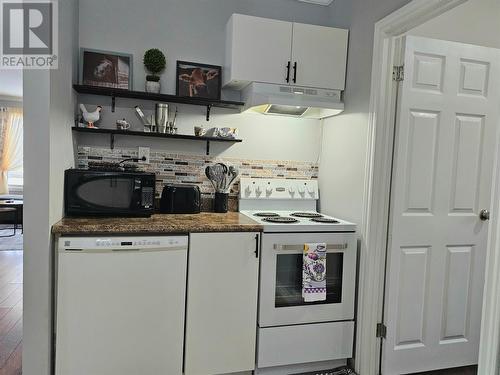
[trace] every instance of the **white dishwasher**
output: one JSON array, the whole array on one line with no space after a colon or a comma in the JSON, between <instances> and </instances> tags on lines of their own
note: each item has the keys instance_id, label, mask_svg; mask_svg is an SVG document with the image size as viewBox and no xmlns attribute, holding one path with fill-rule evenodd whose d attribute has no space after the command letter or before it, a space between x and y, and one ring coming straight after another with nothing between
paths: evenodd
<instances>
[{"instance_id":1,"label":"white dishwasher","mask_svg":"<svg viewBox=\"0 0 500 375\"><path fill-rule=\"evenodd\" d=\"M58 239L56 319L56 375L174 375L182 373L186 278L188 236L127 237L62 237Z\"/></svg>"}]
</instances>

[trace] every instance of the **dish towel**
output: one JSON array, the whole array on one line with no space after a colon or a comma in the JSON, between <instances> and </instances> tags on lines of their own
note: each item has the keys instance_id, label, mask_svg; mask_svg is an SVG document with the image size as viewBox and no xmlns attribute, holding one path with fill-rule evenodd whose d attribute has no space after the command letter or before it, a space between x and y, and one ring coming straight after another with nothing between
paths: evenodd
<instances>
[{"instance_id":1,"label":"dish towel","mask_svg":"<svg viewBox=\"0 0 500 375\"><path fill-rule=\"evenodd\" d=\"M303 262L303 274L302 272L303 281L302 296L305 302L309 302L322 301L326 300L326 243L304 243Z\"/></svg>"}]
</instances>

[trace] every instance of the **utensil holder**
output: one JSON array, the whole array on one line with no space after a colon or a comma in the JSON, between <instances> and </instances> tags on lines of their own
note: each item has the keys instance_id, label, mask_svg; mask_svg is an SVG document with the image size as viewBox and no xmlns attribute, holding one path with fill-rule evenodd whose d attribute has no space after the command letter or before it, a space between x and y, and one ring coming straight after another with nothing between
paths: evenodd
<instances>
[{"instance_id":1,"label":"utensil holder","mask_svg":"<svg viewBox=\"0 0 500 375\"><path fill-rule=\"evenodd\" d=\"M228 198L229 194L227 193L223 193L217 192L215 193L214 206L214 211L217 213L224 213L228 212Z\"/></svg>"}]
</instances>

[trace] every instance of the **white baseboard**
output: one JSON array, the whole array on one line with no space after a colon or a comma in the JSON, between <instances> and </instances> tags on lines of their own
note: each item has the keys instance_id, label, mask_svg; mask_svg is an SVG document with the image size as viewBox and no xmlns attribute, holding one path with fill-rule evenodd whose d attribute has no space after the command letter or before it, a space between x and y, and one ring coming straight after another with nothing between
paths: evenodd
<instances>
[{"instance_id":1,"label":"white baseboard","mask_svg":"<svg viewBox=\"0 0 500 375\"><path fill-rule=\"evenodd\" d=\"M291 374L307 372L326 370L346 365L348 360L344 359L344 360L327 361L311 363L293 365L272 367L259 369L255 369L255 375L276 375Z\"/></svg>"}]
</instances>

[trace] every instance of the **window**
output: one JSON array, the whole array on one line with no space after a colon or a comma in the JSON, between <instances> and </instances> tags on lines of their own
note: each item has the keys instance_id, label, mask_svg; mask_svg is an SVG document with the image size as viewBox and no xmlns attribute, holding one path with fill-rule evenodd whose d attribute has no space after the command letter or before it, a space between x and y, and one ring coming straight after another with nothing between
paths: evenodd
<instances>
[{"instance_id":1,"label":"window","mask_svg":"<svg viewBox=\"0 0 500 375\"><path fill-rule=\"evenodd\" d=\"M2 121L0 142L2 142L0 161L0 194L22 194L23 186L23 117L22 110L15 108L8 108L3 117L7 121Z\"/></svg>"},{"instance_id":2,"label":"window","mask_svg":"<svg viewBox=\"0 0 500 375\"><path fill-rule=\"evenodd\" d=\"M9 191L13 193L16 192L21 191L22 193L23 185L23 169L16 171L9 171L8 174L8 179Z\"/></svg>"}]
</instances>

